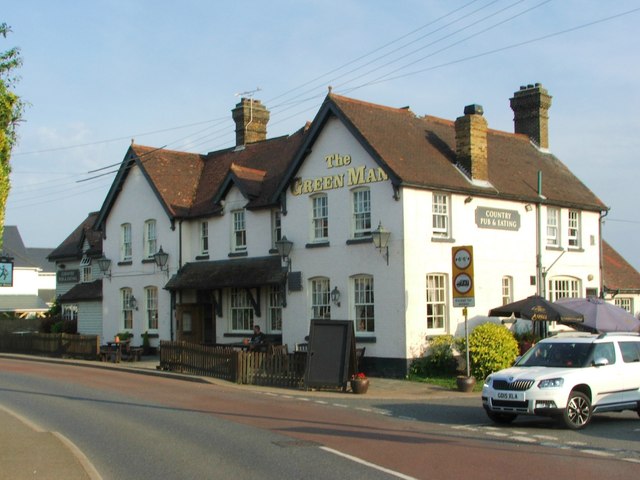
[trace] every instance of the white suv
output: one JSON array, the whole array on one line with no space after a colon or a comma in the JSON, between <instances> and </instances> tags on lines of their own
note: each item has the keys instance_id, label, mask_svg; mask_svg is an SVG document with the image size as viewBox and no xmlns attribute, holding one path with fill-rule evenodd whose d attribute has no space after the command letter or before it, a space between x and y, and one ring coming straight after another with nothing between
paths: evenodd
<instances>
[{"instance_id":1,"label":"white suv","mask_svg":"<svg viewBox=\"0 0 640 480\"><path fill-rule=\"evenodd\" d=\"M640 334L609 333L597 335L572 332L569 334L562 334L542 340L533 347L510 368L493 373L486 378L482 392L483 407L491 420L498 423L510 423L519 415L534 415L554 417L562 420L569 429L582 429L589 423L593 414L598 412L632 410L640 413Z\"/></svg>"}]
</instances>

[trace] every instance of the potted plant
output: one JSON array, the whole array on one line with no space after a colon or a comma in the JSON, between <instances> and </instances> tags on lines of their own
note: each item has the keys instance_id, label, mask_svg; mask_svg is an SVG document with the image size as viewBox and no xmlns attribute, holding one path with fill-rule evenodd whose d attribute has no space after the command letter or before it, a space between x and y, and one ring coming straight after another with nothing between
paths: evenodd
<instances>
[{"instance_id":1,"label":"potted plant","mask_svg":"<svg viewBox=\"0 0 640 480\"><path fill-rule=\"evenodd\" d=\"M356 394L363 394L367 393L369 386L369 380L364 373L360 372L352 376L350 381L351 387L352 392Z\"/></svg>"}]
</instances>

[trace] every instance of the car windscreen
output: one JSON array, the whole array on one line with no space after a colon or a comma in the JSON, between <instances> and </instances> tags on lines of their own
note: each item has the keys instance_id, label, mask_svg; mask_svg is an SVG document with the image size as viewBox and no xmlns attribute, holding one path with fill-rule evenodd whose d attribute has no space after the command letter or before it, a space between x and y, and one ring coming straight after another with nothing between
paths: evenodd
<instances>
[{"instance_id":1,"label":"car windscreen","mask_svg":"<svg viewBox=\"0 0 640 480\"><path fill-rule=\"evenodd\" d=\"M586 365L589 358L592 347L592 343L554 342L547 343L538 343L525 353L515 365L522 367L530 367L539 366L557 368L580 368Z\"/></svg>"}]
</instances>

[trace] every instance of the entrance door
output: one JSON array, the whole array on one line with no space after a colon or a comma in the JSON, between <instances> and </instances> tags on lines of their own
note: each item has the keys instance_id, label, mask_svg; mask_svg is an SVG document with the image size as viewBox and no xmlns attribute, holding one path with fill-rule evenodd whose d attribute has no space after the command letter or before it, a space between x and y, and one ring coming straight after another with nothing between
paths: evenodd
<instances>
[{"instance_id":1,"label":"entrance door","mask_svg":"<svg viewBox=\"0 0 640 480\"><path fill-rule=\"evenodd\" d=\"M196 343L203 343L203 318L201 305L193 304L182 304L177 306L177 334L176 336L178 341L184 341Z\"/></svg>"}]
</instances>

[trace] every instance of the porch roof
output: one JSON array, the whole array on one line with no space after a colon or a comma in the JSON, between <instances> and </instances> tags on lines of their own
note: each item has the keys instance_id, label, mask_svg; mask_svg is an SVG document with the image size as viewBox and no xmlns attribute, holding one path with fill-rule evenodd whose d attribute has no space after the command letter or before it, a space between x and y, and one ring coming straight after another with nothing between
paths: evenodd
<instances>
[{"instance_id":1,"label":"porch roof","mask_svg":"<svg viewBox=\"0 0 640 480\"><path fill-rule=\"evenodd\" d=\"M180 290L185 289L208 290L226 288L249 288L284 283L286 271L282 266L279 255L253 258L239 258L216 261L191 262L184 265L169 281L164 288L168 290Z\"/></svg>"}]
</instances>

